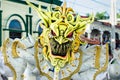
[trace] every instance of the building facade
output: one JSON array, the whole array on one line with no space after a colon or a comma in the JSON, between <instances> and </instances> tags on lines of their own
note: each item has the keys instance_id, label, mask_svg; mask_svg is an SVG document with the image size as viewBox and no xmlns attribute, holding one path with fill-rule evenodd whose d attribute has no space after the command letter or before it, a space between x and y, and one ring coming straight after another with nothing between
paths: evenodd
<instances>
[{"instance_id":1,"label":"building facade","mask_svg":"<svg viewBox=\"0 0 120 80\"><path fill-rule=\"evenodd\" d=\"M113 31L112 28L111 24L107 22L94 21L90 26L90 28L89 26L87 30L86 28L86 33L88 38L95 39L99 40L101 43L102 44L106 44L104 43L109 42L111 45L112 31ZM115 48L120 48L120 28L119 21L116 26L115 24Z\"/></svg>"},{"instance_id":2,"label":"building facade","mask_svg":"<svg viewBox=\"0 0 120 80\"><path fill-rule=\"evenodd\" d=\"M37 11L35 11L30 7L28 5L25 1L26 0L0 0L0 46L2 45L3 41L7 38L12 38L12 39L16 38L20 38L27 37L27 36L29 32L32 36L36 37L40 34L42 30L40 26L39 27L39 22L41 21L36 12ZM38 7L39 3L40 4L42 9L47 10L47 8L51 6L51 7L53 10L55 6L59 6L63 3L61 1L55 0L35 0L37 1L30 0L34 5Z\"/></svg>"}]
</instances>

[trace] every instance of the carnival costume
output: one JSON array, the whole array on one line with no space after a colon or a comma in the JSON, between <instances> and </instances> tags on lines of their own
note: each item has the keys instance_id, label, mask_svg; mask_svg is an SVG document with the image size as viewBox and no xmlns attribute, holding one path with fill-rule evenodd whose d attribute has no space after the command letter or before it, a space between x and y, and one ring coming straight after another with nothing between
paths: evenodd
<instances>
[{"instance_id":1,"label":"carnival costume","mask_svg":"<svg viewBox=\"0 0 120 80\"><path fill-rule=\"evenodd\" d=\"M87 18L81 18L79 15L75 14L72 8L68 8L66 7L66 3L64 3L62 7L56 7L52 12L50 9L47 11L42 10L40 6L38 7L35 6L27 0L26 2L34 9L38 12L38 14L42 21L41 20L40 26L42 27L43 31L42 33L37 40L32 40L32 37L27 37L31 39L14 39L16 40L12 41L9 39L5 41L2 47L2 51L4 58L5 63L12 71L14 75L14 80L22 80L24 79L20 76L25 77L26 75L22 76L23 72L28 64L29 62L30 67L27 69L30 69L29 72L32 75L35 69L37 68L39 72L38 73L40 77L41 80L92 80L100 80L104 79L104 75L103 77L99 76L107 71L109 60L108 44L102 45L94 45L87 48L82 47L87 43L88 40L83 40L83 37L81 37L85 30L88 24L92 23L94 21L94 17L95 16L91 15Z\"/></svg>"}]
</instances>

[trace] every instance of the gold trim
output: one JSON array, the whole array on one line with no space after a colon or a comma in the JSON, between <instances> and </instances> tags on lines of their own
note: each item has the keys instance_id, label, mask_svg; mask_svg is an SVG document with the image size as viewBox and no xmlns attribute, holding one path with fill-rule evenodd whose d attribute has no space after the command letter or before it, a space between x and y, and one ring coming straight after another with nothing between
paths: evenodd
<instances>
[{"instance_id":1,"label":"gold trim","mask_svg":"<svg viewBox=\"0 0 120 80\"><path fill-rule=\"evenodd\" d=\"M95 68L99 69L100 67L100 60L101 48L100 46L96 46L96 50L95 57Z\"/></svg>"},{"instance_id":2,"label":"gold trim","mask_svg":"<svg viewBox=\"0 0 120 80\"><path fill-rule=\"evenodd\" d=\"M70 76L66 77L60 80L70 80L73 74L74 75L76 73L78 73L81 67L82 63L83 54L82 50L79 50L80 57L79 58L79 64L76 70L73 70L75 71L71 73Z\"/></svg>"},{"instance_id":3,"label":"gold trim","mask_svg":"<svg viewBox=\"0 0 120 80\"><path fill-rule=\"evenodd\" d=\"M38 41L36 41L34 46L35 50L35 54L34 57L36 61L36 65L39 71L42 76L46 76L49 80L53 80L52 77L51 77L47 74L41 71L39 63L38 54L39 54L38 47L39 49L38 45Z\"/></svg>"},{"instance_id":4,"label":"gold trim","mask_svg":"<svg viewBox=\"0 0 120 80\"><path fill-rule=\"evenodd\" d=\"M14 68L10 63L8 60L8 57L6 53L6 48L7 48L6 44L9 43L9 39L8 39L4 41L3 44L2 48L2 52L4 59L4 61L5 65L6 65L10 68L14 75L13 76L13 80L16 80L17 77L16 72Z\"/></svg>"},{"instance_id":5,"label":"gold trim","mask_svg":"<svg viewBox=\"0 0 120 80\"><path fill-rule=\"evenodd\" d=\"M19 56L16 50L17 44L18 46L19 41L14 41L12 45L12 57L14 58L18 58Z\"/></svg>"},{"instance_id":6,"label":"gold trim","mask_svg":"<svg viewBox=\"0 0 120 80\"><path fill-rule=\"evenodd\" d=\"M105 65L101 68L99 68L98 72L97 70L93 77L93 80L96 80L96 76L102 72L104 72L107 68L109 60L109 56L108 47L108 42L106 45L106 60Z\"/></svg>"}]
</instances>

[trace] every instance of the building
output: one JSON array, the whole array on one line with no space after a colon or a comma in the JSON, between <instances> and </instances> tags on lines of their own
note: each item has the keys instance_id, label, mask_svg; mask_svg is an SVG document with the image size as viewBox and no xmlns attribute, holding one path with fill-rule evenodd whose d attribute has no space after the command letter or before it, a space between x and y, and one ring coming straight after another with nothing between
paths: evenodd
<instances>
[{"instance_id":1,"label":"building","mask_svg":"<svg viewBox=\"0 0 120 80\"><path fill-rule=\"evenodd\" d=\"M37 36L41 33L41 29L39 25L40 19L38 16L38 14L30 7L28 5L25 1L26 0L0 0L0 46L2 45L3 41L7 38L13 38L11 39L18 38L22 38L27 36L28 34L29 33L34 36L36 37ZM35 6L38 6L40 4L42 9L47 10L48 6L49 8L51 5L53 10L55 6L59 6L63 3L61 1L57 0L30 0Z\"/></svg>"},{"instance_id":2,"label":"building","mask_svg":"<svg viewBox=\"0 0 120 80\"><path fill-rule=\"evenodd\" d=\"M103 44L105 44L107 42L111 43L112 29L112 28L111 24L107 22L95 21L90 25L90 28L89 26L87 30L86 28L86 33L87 37L93 39L97 39ZM116 45L115 43L115 48L120 48L120 27L119 23L120 25L119 20L116 26L115 24L115 41Z\"/></svg>"}]
</instances>

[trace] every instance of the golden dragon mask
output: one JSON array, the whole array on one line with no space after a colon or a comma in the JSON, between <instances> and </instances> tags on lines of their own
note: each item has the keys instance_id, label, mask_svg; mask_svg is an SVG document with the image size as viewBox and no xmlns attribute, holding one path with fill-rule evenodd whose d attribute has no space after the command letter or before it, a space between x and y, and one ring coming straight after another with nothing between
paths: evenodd
<instances>
[{"instance_id":1,"label":"golden dragon mask","mask_svg":"<svg viewBox=\"0 0 120 80\"><path fill-rule=\"evenodd\" d=\"M68 8L66 7L66 3L62 4L64 5L60 7L56 7L53 11L49 10L48 11L42 10L40 6L38 7L37 7L31 3L27 0L26 2L34 9L38 12L39 17L41 18L42 22L40 25L43 29L43 31L39 38L40 39L40 43L42 46L43 50L43 54L47 60L49 60L53 66L58 65L58 64L62 67L68 62L71 62L69 61L73 60L75 52L77 52L77 51L79 47L81 42L80 39L80 35L83 34L84 31L87 26L85 25L92 23L94 19L93 15L91 15L87 18L82 18L78 15L74 15L76 16L72 15L75 14L72 8ZM60 60L62 60L63 61L59 64Z\"/></svg>"}]
</instances>

